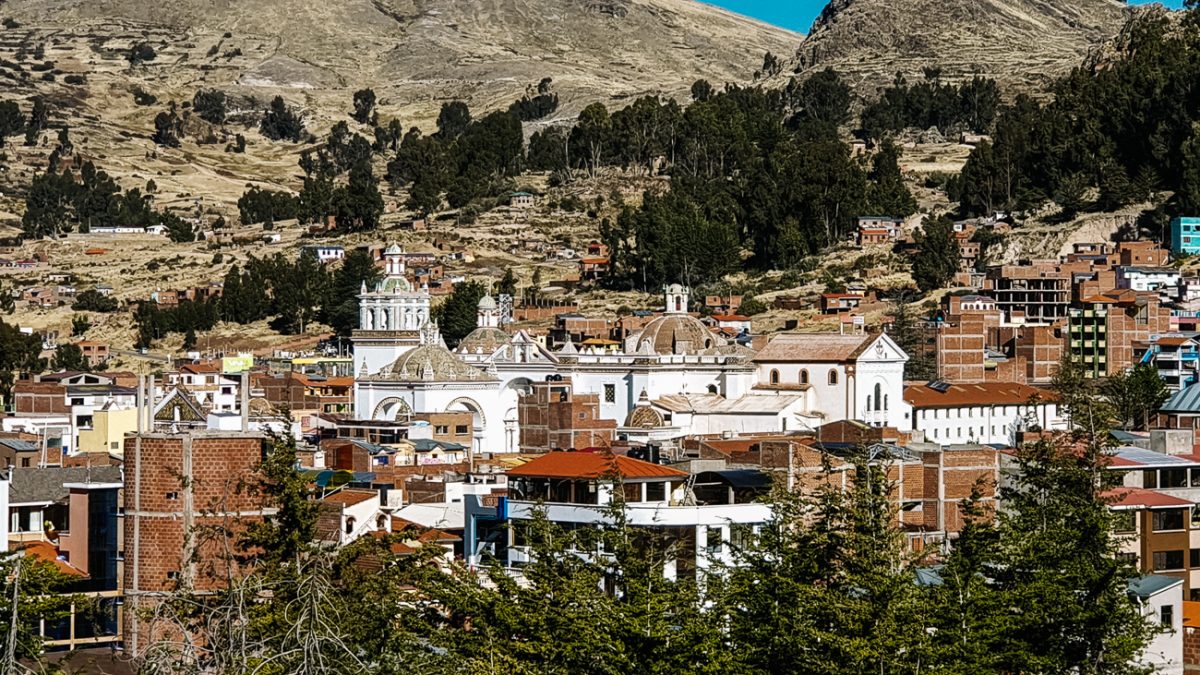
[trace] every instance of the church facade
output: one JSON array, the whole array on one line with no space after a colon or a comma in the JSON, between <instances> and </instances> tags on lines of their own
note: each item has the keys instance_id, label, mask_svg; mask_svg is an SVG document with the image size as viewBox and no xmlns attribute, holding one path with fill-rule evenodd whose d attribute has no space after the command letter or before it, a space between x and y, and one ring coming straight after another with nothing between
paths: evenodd
<instances>
[{"instance_id":1,"label":"church facade","mask_svg":"<svg viewBox=\"0 0 1200 675\"><path fill-rule=\"evenodd\" d=\"M664 288L664 312L614 349L575 346L569 342L553 353L524 331L503 331L496 302L488 295L478 303L477 328L450 351L430 319L428 291L413 289L404 276L403 251L394 245L385 252L386 274L375 288L361 292L360 328L352 336L355 353L355 410L360 419L403 420L415 412L470 411L474 420L472 449L477 453L519 452L518 401L536 382L554 378L570 379L574 393L597 395L601 418L617 420L620 434L630 440L669 441L692 434L793 431L848 417L874 424L912 428L903 421L903 369L908 357L887 336L804 334L779 336L759 353L723 338L688 312L690 290L677 284ZM797 346L801 344L822 345L820 350Z\"/></svg>"}]
</instances>

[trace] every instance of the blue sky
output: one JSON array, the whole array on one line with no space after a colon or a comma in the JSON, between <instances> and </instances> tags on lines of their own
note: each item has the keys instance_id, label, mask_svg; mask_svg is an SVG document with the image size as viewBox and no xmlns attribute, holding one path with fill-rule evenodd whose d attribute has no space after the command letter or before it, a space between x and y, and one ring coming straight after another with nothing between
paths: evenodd
<instances>
[{"instance_id":1,"label":"blue sky","mask_svg":"<svg viewBox=\"0 0 1200 675\"><path fill-rule=\"evenodd\" d=\"M827 0L704 0L739 13L754 17L767 22L800 32L806 32L819 12L827 4ZM1182 5L1183 0L1157 0L1170 7L1177 8ZM1146 4L1147 0L1130 0L1134 4Z\"/></svg>"}]
</instances>

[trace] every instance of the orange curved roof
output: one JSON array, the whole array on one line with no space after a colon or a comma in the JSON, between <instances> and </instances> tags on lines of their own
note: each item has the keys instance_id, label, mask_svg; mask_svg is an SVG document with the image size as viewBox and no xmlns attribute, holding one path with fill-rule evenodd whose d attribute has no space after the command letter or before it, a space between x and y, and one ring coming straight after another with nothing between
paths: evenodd
<instances>
[{"instance_id":1,"label":"orange curved roof","mask_svg":"<svg viewBox=\"0 0 1200 675\"><path fill-rule=\"evenodd\" d=\"M531 477L581 479L593 479L616 475L624 479L637 478L685 478L688 474L684 471L623 456L594 453L568 452L550 452L534 459L517 468L511 469L506 473L511 477Z\"/></svg>"}]
</instances>

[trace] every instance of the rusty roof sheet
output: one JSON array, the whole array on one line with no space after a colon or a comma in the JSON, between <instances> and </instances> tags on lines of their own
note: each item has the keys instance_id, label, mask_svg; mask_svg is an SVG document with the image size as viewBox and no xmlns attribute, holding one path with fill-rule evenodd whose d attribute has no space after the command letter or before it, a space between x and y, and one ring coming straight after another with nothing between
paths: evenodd
<instances>
[{"instance_id":1,"label":"rusty roof sheet","mask_svg":"<svg viewBox=\"0 0 1200 675\"><path fill-rule=\"evenodd\" d=\"M568 452L550 452L535 458L521 466L507 471L509 477L531 477L581 479L595 479L615 474L625 479L652 478L685 478L688 474L684 471L627 457L596 453Z\"/></svg>"}]
</instances>

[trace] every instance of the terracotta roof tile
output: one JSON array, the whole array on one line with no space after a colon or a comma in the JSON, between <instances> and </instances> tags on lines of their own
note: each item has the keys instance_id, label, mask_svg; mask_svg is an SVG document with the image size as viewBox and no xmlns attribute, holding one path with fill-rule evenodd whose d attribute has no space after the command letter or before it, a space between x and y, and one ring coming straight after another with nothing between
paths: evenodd
<instances>
[{"instance_id":1,"label":"terracotta roof tile","mask_svg":"<svg viewBox=\"0 0 1200 675\"><path fill-rule=\"evenodd\" d=\"M337 503L346 506L350 506L362 503L371 499L379 497L379 492L372 490L365 490L343 489L339 491L324 497L320 500L326 503Z\"/></svg>"},{"instance_id":2,"label":"terracotta roof tile","mask_svg":"<svg viewBox=\"0 0 1200 675\"><path fill-rule=\"evenodd\" d=\"M776 336L757 355L754 360L758 362L837 362L849 360L862 353L878 336L872 335L846 335L838 333L784 333Z\"/></svg>"},{"instance_id":3,"label":"terracotta roof tile","mask_svg":"<svg viewBox=\"0 0 1200 675\"><path fill-rule=\"evenodd\" d=\"M904 399L916 408L939 408L973 406L1006 405L1023 405L1035 396L1044 401L1058 401L1058 395L1051 391L1019 383L993 382L976 384L953 384L943 392L924 384L905 386Z\"/></svg>"},{"instance_id":4,"label":"terracotta roof tile","mask_svg":"<svg viewBox=\"0 0 1200 675\"><path fill-rule=\"evenodd\" d=\"M623 478L682 478L689 475L684 471L623 456L614 456L597 453L563 452L551 452L535 458L521 466L507 471L509 477L535 477L581 479L594 479L615 473Z\"/></svg>"}]
</instances>

